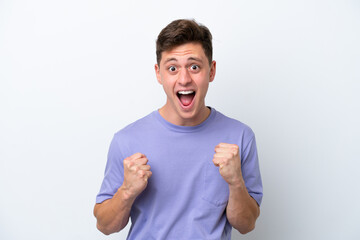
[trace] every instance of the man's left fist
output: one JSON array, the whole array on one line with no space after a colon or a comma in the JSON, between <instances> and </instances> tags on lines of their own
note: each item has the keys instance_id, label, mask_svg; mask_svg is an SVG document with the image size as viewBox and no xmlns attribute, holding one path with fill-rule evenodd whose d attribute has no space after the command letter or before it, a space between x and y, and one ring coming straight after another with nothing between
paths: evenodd
<instances>
[{"instance_id":1,"label":"man's left fist","mask_svg":"<svg viewBox=\"0 0 360 240\"><path fill-rule=\"evenodd\" d=\"M230 185L235 185L240 183L243 181L241 169L241 162L239 152L239 148L237 144L219 143L215 148L215 152L213 162L215 166L219 167L219 171L224 180Z\"/></svg>"}]
</instances>

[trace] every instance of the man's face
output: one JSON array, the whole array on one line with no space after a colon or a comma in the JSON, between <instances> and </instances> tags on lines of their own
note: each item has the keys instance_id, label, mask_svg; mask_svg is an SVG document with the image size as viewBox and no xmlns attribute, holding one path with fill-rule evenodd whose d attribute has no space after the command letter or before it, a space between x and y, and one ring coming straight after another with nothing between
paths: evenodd
<instances>
[{"instance_id":1,"label":"man's face","mask_svg":"<svg viewBox=\"0 0 360 240\"><path fill-rule=\"evenodd\" d=\"M167 96L167 101L164 107L160 109L160 114L167 120L176 125L191 126L197 125L206 119L209 113L209 109L205 105L205 98L208 88L209 83L212 82L215 76L216 68L216 63L214 60L209 67L209 62L200 43L187 43L174 48L168 51L162 52L162 55L160 65L156 64L155 69L158 82L162 85Z\"/></svg>"}]
</instances>

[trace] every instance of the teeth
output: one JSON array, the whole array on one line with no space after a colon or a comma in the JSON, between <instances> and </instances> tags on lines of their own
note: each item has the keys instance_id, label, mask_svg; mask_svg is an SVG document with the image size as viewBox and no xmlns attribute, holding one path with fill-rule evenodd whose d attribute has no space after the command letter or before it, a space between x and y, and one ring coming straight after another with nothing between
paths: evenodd
<instances>
[{"instance_id":1,"label":"teeth","mask_svg":"<svg viewBox=\"0 0 360 240\"><path fill-rule=\"evenodd\" d=\"M177 93L181 94L186 95L194 93L194 91L180 91Z\"/></svg>"}]
</instances>

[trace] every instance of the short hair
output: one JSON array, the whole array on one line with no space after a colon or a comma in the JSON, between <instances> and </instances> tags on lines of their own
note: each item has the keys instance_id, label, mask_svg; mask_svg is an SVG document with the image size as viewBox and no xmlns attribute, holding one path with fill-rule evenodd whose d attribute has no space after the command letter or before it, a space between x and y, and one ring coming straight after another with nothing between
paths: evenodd
<instances>
[{"instance_id":1,"label":"short hair","mask_svg":"<svg viewBox=\"0 0 360 240\"><path fill-rule=\"evenodd\" d=\"M173 21L164 28L159 34L156 43L156 52L157 62L159 66L161 59L163 51L168 51L180 45L193 42L196 42L201 44L205 54L208 59L210 65L212 61L212 36L209 30L206 26L199 24L194 20L181 19Z\"/></svg>"}]
</instances>

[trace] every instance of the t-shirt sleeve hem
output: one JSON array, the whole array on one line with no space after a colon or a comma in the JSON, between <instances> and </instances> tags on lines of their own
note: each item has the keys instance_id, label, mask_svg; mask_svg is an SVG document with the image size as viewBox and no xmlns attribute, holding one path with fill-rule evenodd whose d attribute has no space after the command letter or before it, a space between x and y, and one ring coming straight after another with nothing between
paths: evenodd
<instances>
[{"instance_id":1,"label":"t-shirt sleeve hem","mask_svg":"<svg viewBox=\"0 0 360 240\"><path fill-rule=\"evenodd\" d=\"M105 195L101 196L97 196L96 199L96 203L99 204L105 201L106 200L110 199L113 197L110 195Z\"/></svg>"},{"instance_id":2,"label":"t-shirt sleeve hem","mask_svg":"<svg viewBox=\"0 0 360 240\"><path fill-rule=\"evenodd\" d=\"M262 200L262 195L261 194L253 193L249 193L252 198L256 201L259 207L260 207Z\"/></svg>"}]
</instances>

